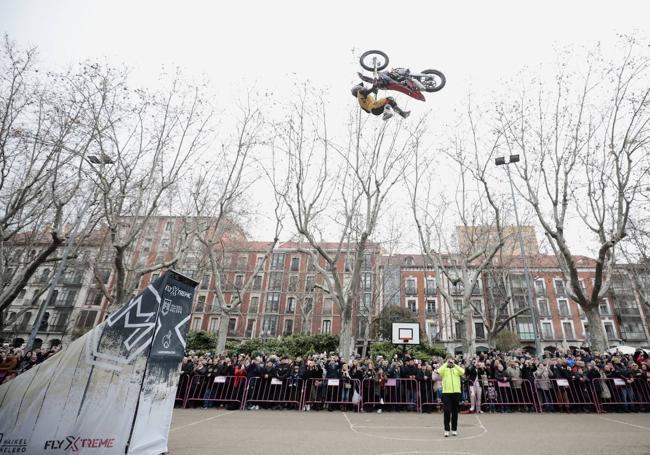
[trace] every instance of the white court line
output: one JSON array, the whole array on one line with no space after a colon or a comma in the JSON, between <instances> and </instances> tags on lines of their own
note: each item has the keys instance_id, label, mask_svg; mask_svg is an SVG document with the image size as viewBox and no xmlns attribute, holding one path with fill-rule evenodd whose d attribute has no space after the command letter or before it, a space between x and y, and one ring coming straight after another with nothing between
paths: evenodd
<instances>
[{"instance_id":1,"label":"white court line","mask_svg":"<svg viewBox=\"0 0 650 455\"><path fill-rule=\"evenodd\" d=\"M606 418L607 417L597 416L601 419L606 420L612 422L618 423L645 430L649 430L650 432L650 427L646 427L638 425L633 424L626 422L614 419Z\"/></svg>"},{"instance_id":2,"label":"white court line","mask_svg":"<svg viewBox=\"0 0 650 455\"><path fill-rule=\"evenodd\" d=\"M421 442L433 442L446 440L450 441L459 440L468 440L477 438L485 435L488 431L476 414L473 414L477 420L480 427L483 431L475 435L445 438L444 437L436 438L403 438L381 435L383 434L369 433L358 431L357 426L353 424L345 412L344 411L343 415L347 422L351 431L355 433L369 437L390 440L404 441ZM391 428L402 428L404 427L389 427ZM419 428L417 427L406 427L409 428ZM418 427L421 428L430 428L428 427ZM439 431L443 431L441 427ZM385 428L390 428L388 427L382 427Z\"/></svg>"},{"instance_id":3,"label":"white court line","mask_svg":"<svg viewBox=\"0 0 650 455\"><path fill-rule=\"evenodd\" d=\"M231 411L224 413L215 415L195 422L178 427L173 428L169 431L171 432L175 431L179 429L185 428L202 423L208 421L221 417L222 417L233 413L237 411Z\"/></svg>"},{"instance_id":4,"label":"white court line","mask_svg":"<svg viewBox=\"0 0 650 455\"><path fill-rule=\"evenodd\" d=\"M453 451L455 452L443 451L408 451L406 452L395 452L383 453L380 455L403 455L418 454L441 455L439 454L448 455L479 455L469 452L459 452Z\"/></svg>"}]
</instances>

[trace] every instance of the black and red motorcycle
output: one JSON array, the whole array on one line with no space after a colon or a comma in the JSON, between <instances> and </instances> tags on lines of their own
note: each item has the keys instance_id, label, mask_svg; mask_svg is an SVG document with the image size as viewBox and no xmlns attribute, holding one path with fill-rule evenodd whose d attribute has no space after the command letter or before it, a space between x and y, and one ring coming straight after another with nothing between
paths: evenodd
<instances>
[{"instance_id":1,"label":"black and red motorcycle","mask_svg":"<svg viewBox=\"0 0 650 455\"><path fill-rule=\"evenodd\" d=\"M377 89L398 91L421 101L426 101L423 92L436 92L442 89L445 85L446 79L443 73L434 69L427 69L417 73L412 73L408 68L394 68L389 71L382 71L387 68L389 61L387 54L382 51L376 50L370 50L363 53L360 58L360 64L364 69L373 73L372 77L359 72L358 75L364 81L373 84Z\"/></svg>"}]
</instances>

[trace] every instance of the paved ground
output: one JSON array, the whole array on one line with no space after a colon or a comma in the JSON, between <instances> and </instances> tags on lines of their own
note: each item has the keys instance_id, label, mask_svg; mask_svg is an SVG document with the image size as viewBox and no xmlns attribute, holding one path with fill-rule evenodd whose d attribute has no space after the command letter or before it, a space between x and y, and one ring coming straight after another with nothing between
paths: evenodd
<instances>
[{"instance_id":1,"label":"paved ground","mask_svg":"<svg viewBox=\"0 0 650 455\"><path fill-rule=\"evenodd\" d=\"M274 411L238 411L187 409L175 409L169 441L169 454L222 454L301 455L332 454L399 455L416 454L431 455L552 454L588 455L622 453L629 455L650 455L650 414L488 414L460 416L458 438L444 438L442 432L442 414L390 413L365 413Z\"/></svg>"}]
</instances>

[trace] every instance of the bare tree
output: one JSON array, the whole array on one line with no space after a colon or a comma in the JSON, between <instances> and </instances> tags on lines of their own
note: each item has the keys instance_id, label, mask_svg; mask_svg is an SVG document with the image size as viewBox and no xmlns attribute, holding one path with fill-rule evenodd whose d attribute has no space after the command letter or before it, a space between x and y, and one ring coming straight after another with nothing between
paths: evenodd
<instances>
[{"instance_id":1,"label":"bare tree","mask_svg":"<svg viewBox=\"0 0 650 455\"><path fill-rule=\"evenodd\" d=\"M435 190L436 179L430 165L433 161L416 150L412 176L407 179L411 202L411 207L422 252L435 267L437 286L453 319L462 323L463 329L461 335L464 353L474 353L476 336L473 323L474 313L485 319L485 306L477 307L473 302L473 292L479 285L482 276L504 243L501 208L488 183L489 176L488 169L493 155L500 145L500 134L479 134L479 129L470 103L466 119L469 128L466 136L463 132L455 138L450 152L445 153L458 168L458 183L453 202L447 201L445 195ZM455 237L448 230L449 218L458 220L461 226L457 230L456 245L448 240ZM464 137L468 137L468 146Z\"/></svg>"},{"instance_id":2,"label":"bare tree","mask_svg":"<svg viewBox=\"0 0 650 455\"><path fill-rule=\"evenodd\" d=\"M412 131L408 131L401 122L375 123L376 119L356 113L350 122L346 146L337 146L328 136L328 124L323 102L307 103L307 98L319 100L318 96L303 91L292 106L287 120L278 126L275 146L285 152L287 157L287 186L276 188L286 203L298 233L310 247L302 252L311 254L317 270L325 280L323 287L336 303L341 315L339 350L343 358L349 358L355 347L352 324L354 308L358 305L359 287L364 256L387 198L403 174L409 155L416 144L422 122L417 122ZM323 221L329 218L335 227L334 234L338 239L333 248L326 248L322 242ZM347 261L349 272L344 272Z\"/></svg>"},{"instance_id":3,"label":"bare tree","mask_svg":"<svg viewBox=\"0 0 650 455\"><path fill-rule=\"evenodd\" d=\"M65 242L70 231L76 225L88 222L88 218L77 213L81 197L92 204L92 195L82 194L83 176L91 135L77 127L83 112L67 86L61 83L61 75L50 73L39 73L36 63L36 49L20 50L6 37L0 55L0 327L5 309L13 302L39 267L47 262L56 262L59 258L54 254Z\"/></svg>"},{"instance_id":4,"label":"bare tree","mask_svg":"<svg viewBox=\"0 0 650 455\"><path fill-rule=\"evenodd\" d=\"M102 159L102 165L93 168L91 177L100 199L103 223L110 232L110 241L114 252L113 267L115 278L110 288L101 287L112 305L118 305L128 299L143 275L152 271L173 266L186 248L187 234L180 240L173 257L152 265L143 264L132 257L134 242L147 226L152 217L159 214L160 207L184 175L190 171L198 154L205 150L210 131L208 125L212 115L211 109L204 99L202 88L182 81L177 77L172 80L167 88L160 91L148 91L130 88L125 69L87 63L82 65L82 70L68 80L84 109L84 127L93 132L91 151Z\"/></svg>"},{"instance_id":5,"label":"bare tree","mask_svg":"<svg viewBox=\"0 0 650 455\"><path fill-rule=\"evenodd\" d=\"M273 239L266 247L262 261L257 261L252 271L240 286L232 286L233 296L229 304L225 302L224 287L227 283L224 263L225 253L236 248L237 240L228 239L228 233L235 229L239 214L245 205L245 195L252 182L258 178L260 174L246 174L252 167L255 157L254 152L263 142L263 133L264 119L261 111L248 103L241 108L232 143L224 144L213 165L208 167L196 177L190 203L194 211L196 227L196 237L202 248L202 252L206 262L202 267L209 273L215 297L212 311L220 316L220 321L217 336L216 352L224 352L227 340L229 316L238 312L244 300L244 294L250 291L256 276L263 270L265 263L277 245L282 227L282 202L277 196L274 210L275 224ZM275 177L272 171L265 173L273 186Z\"/></svg>"},{"instance_id":6,"label":"bare tree","mask_svg":"<svg viewBox=\"0 0 650 455\"><path fill-rule=\"evenodd\" d=\"M598 311L600 300L607 295L619 242L627 235L630 211L638 194L638 182L647 175L648 145L650 138L650 91L647 84L649 59L647 47L628 37L620 62L610 62L596 51L587 57L588 70L582 74L571 73L569 62L563 61L551 87L533 80L532 94L525 88L516 96L508 96L511 100L498 106L500 126L511 154L523 154L523 165L517 168L523 196L533 208L559 263L571 299L579 304L588 319L588 336L591 347L600 352L609 346ZM577 213L584 232L590 234L596 243L594 281L591 291L582 288L578 274L578 267L573 251L575 247L567 236L572 212Z\"/></svg>"}]
</instances>

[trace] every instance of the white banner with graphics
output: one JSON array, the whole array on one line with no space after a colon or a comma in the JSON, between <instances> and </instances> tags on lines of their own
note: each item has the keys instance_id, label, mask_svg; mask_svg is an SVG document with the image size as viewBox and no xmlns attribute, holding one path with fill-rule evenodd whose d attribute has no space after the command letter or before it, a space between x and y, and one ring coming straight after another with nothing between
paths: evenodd
<instances>
[{"instance_id":1,"label":"white banner with graphics","mask_svg":"<svg viewBox=\"0 0 650 455\"><path fill-rule=\"evenodd\" d=\"M0 453L55 454L69 453L153 455L165 452L179 375L178 366L183 356L196 282L170 270L101 324L48 360L0 386Z\"/></svg>"}]
</instances>

